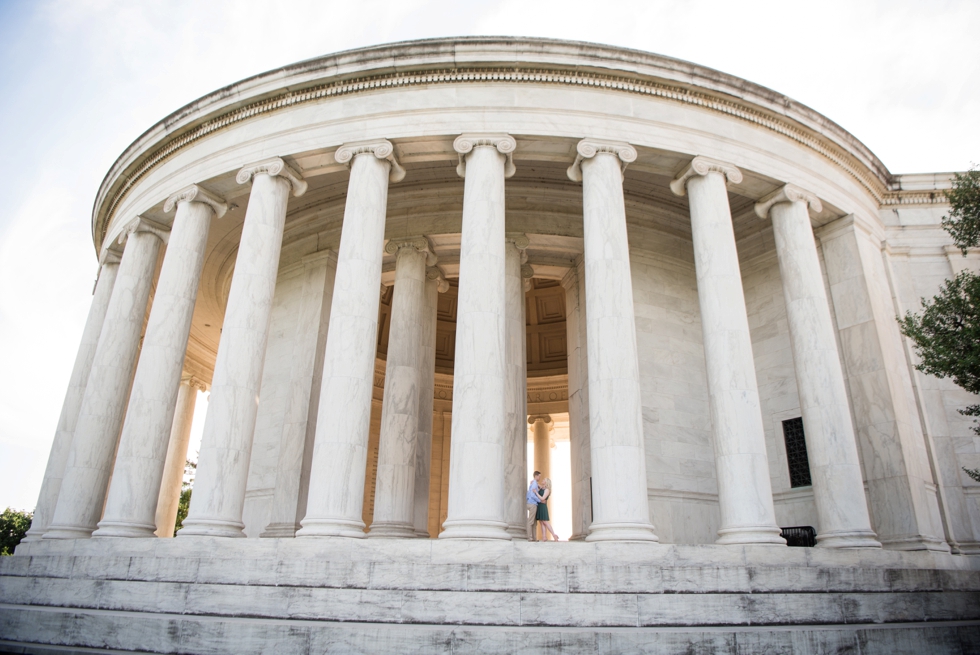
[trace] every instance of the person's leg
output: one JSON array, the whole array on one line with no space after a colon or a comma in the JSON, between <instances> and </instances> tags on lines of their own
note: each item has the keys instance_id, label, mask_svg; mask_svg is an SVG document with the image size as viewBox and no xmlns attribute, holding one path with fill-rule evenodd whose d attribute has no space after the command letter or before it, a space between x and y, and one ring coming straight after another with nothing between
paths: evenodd
<instances>
[{"instance_id":1,"label":"person's leg","mask_svg":"<svg viewBox=\"0 0 980 655\"><path fill-rule=\"evenodd\" d=\"M535 529L536 505L531 504L527 504L527 517L526 528L528 541L536 541Z\"/></svg>"},{"instance_id":2,"label":"person's leg","mask_svg":"<svg viewBox=\"0 0 980 655\"><path fill-rule=\"evenodd\" d=\"M551 525L550 521L545 521L544 524L548 531L551 535L553 541L558 541L559 539L557 535L554 531Z\"/></svg>"}]
</instances>

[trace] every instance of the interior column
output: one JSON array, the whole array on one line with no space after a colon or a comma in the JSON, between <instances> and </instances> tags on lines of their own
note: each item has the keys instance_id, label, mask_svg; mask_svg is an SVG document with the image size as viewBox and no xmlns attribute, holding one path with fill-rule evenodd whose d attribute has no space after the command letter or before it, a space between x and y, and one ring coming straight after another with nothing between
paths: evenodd
<instances>
[{"instance_id":1,"label":"interior column","mask_svg":"<svg viewBox=\"0 0 980 655\"><path fill-rule=\"evenodd\" d=\"M181 381L178 391L174 416L155 513L156 537L173 538L187 459L187 453L198 391L205 391L206 387L203 383L187 375Z\"/></svg>"},{"instance_id":2,"label":"interior column","mask_svg":"<svg viewBox=\"0 0 980 655\"><path fill-rule=\"evenodd\" d=\"M764 431L749 329L726 182L739 183L743 177L735 166L696 156L691 163L670 185L674 194L689 196L696 273L702 325L721 518L718 544L785 544L775 520Z\"/></svg>"},{"instance_id":3,"label":"interior column","mask_svg":"<svg viewBox=\"0 0 980 655\"><path fill-rule=\"evenodd\" d=\"M419 396L423 373L421 367L424 351L422 336L426 305L426 265L435 265L436 259L425 236L390 240L384 250L396 256L395 281L392 302L383 401L373 521L368 535L372 537L415 537L414 503L419 412Z\"/></svg>"},{"instance_id":4,"label":"interior column","mask_svg":"<svg viewBox=\"0 0 980 655\"><path fill-rule=\"evenodd\" d=\"M505 495L505 514L508 532L515 538L526 538L526 511L525 495L528 482L526 469L527 449L527 430L525 421L527 414L527 383L524 261L526 257L525 251L530 242L525 234L509 234L506 239L505 258L505 316L506 320L505 353L507 374L506 403Z\"/></svg>"}]
</instances>

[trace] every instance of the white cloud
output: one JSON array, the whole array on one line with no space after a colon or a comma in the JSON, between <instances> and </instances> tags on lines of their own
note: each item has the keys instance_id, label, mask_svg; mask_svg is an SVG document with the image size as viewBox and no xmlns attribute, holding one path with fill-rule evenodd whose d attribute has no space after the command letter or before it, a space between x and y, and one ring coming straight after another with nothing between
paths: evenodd
<instances>
[{"instance_id":1,"label":"white cloud","mask_svg":"<svg viewBox=\"0 0 980 655\"><path fill-rule=\"evenodd\" d=\"M980 65L975 36L980 23L980 2L950 2L826 0L822 2L679 0L600 2L577 0L508 0L486 3L417 0L344 2L316 0L265 2L238 0L135 2L127 0L49 0L0 10L0 199L0 457L0 506L33 507L87 309L95 263L89 228L91 205L103 175L126 146L153 123L200 95L264 70L339 50L405 39L474 34L526 35L594 41L651 51L692 61L763 84L813 107L855 134L896 173L961 169L980 159Z\"/></svg>"}]
</instances>

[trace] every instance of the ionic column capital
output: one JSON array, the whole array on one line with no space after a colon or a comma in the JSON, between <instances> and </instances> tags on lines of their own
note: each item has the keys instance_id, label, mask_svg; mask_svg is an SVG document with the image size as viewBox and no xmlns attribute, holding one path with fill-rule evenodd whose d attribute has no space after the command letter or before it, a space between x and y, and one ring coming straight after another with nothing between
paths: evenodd
<instances>
[{"instance_id":1,"label":"ionic column capital","mask_svg":"<svg viewBox=\"0 0 980 655\"><path fill-rule=\"evenodd\" d=\"M168 226L158 223L140 215L134 218L124 227L117 240L119 244L125 243L131 234L138 233L148 233L152 234L161 240L164 244L168 243L170 231Z\"/></svg>"},{"instance_id":2,"label":"ionic column capital","mask_svg":"<svg viewBox=\"0 0 980 655\"><path fill-rule=\"evenodd\" d=\"M527 420L528 424L532 426L539 422L542 422L548 428L549 432L554 429L554 424L553 420L551 416L547 414L540 415L530 415Z\"/></svg>"},{"instance_id":3,"label":"ionic column capital","mask_svg":"<svg viewBox=\"0 0 980 655\"><path fill-rule=\"evenodd\" d=\"M300 197L306 192L308 185L303 178L280 157L275 157L243 167L236 176L236 180L240 185L249 182L256 174L264 174L282 177L291 184L294 197Z\"/></svg>"},{"instance_id":4,"label":"ionic column capital","mask_svg":"<svg viewBox=\"0 0 980 655\"><path fill-rule=\"evenodd\" d=\"M822 203L815 195L793 184L787 184L765 197L755 204L755 212L760 218L765 219L768 217L770 209L777 204L782 203L805 202L812 211L818 213L822 210Z\"/></svg>"},{"instance_id":5,"label":"ionic column capital","mask_svg":"<svg viewBox=\"0 0 980 655\"><path fill-rule=\"evenodd\" d=\"M163 210L166 213L173 211L180 202L198 202L208 205L212 210L216 218L220 218L226 213L228 206L221 198L205 190L196 184L192 184L171 195L165 202Z\"/></svg>"},{"instance_id":6,"label":"ionic column capital","mask_svg":"<svg viewBox=\"0 0 980 655\"><path fill-rule=\"evenodd\" d=\"M516 149L516 141L511 135L500 133L471 133L458 136L453 143L454 150L459 154L459 162L457 168L457 173L461 178L465 178L466 162L466 155L473 151L475 147L494 147L502 154L506 155L505 172L505 178L510 178L516 171L516 167L513 162L513 153Z\"/></svg>"},{"instance_id":7,"label":"ionic column capital","mask_svg":"<svg viewBox=\"0 0 980 655\"><path fill-rule=\"evenodd\" d=\"M335 160L339 163L350 166L357 155L364 154L372 154L378 159L386 161L390 164L389 177L389 182L396 183L404 179L406 172L394 156L394 148L392 143L385 139L375 139L369 140L352 142L343 144L335 153Z\"/></svg>"},{"instance_id":8,"label":"ionic column capital","mask_svg":"<svg viewBox=\"0 0 980 655\"><path fill-rule=\"evenodd\" d=\"M567 170L567 175L572 181L582 182L582 175L581 164L584 159L590 159L601 153L611 154L619 158L621 162L621 171L623 175L628 164L636 160L638 152L629 143L586 138L578 142L576 149L577 153L575 160Z\"/></svg>"},{"instance_id":9,"label":"ionic column capital","mask_svg":"<svg viewBox=\"0 0 980 655\"><path fill-rule=\"evenodd\" d=\"M183 375L181 378L181 384L186 384L192 388L202 392L207 392L209 387L205 382L194 376L190 375Z\"/></svg>"},{"instance_id":10,"label":"ionic column capital","mask_svg":"<svg viewBox=\"0 0 980 655\"><path fill-rule=\"evenodd\" d=\"M444 293L448 291L450 287L450 285L443 272L438 266L431 266L426 269L426 280L437 281L437 289L439 293Z\"/></svg>"},{"instance_id":11,"label":"ionic column capital","mask_svg":"<svg viewBox=\"0 0 980 655\"><path fill-rule=\"evenodd\" d=\"M505 241L513 245L523 253L530 245L530 241L526 234L522 233L506 233L505 237Z\"/></svg>"},{"instance_id":12,"label":"ionic column capital","mask_svg":"<svg viewBox=\"0 0 980 655\"><path fill-rule=\"evenodd\" d=\"M712 172L721 173L729 183L738 184L742 182L743 177L741 171L732 164L701 156L696 156L690 163L670 184L671 191L676 195L681 196L686 195L686 186L689 179L695 176L704 176Z\"/></svg>"},{"instance_id":13,"label":"ionic column capital","mask_svg":"<svg viewBox=\"0 0 980 655\"><path fill-rule=\"evenodd\" d=\"M102 252L99 259L99 266L100 268L107 265L118 265L121 261L122 253L110 247L106 247Z\"/></svg>"},{"instance_id":14,"label":"ionic column capital","mask_svg":"<svg viewBox=\"0 0 980 655\"><path fill-rule=\"evenodd\" d=\"M410 237L398 238L388 240L384 249L387 254L396 254L401 248L413 248L419 252L426 255L426 266L434 266L438 260L428 239L423 236L412 236Z\"/></svg>"},{"instance_id":15,"label":"ionic column capital","mask_svg":"<svg viewBox=\"0 0 980 655\"><path fill-rule=\"evenodd\" d=\"M524 290L527 291L530 289L531 284L531 280L534 276L534 270L532 266L526 263L524 263L521 268L521 276L524 282Z\"/></svg>"}]
</instances>

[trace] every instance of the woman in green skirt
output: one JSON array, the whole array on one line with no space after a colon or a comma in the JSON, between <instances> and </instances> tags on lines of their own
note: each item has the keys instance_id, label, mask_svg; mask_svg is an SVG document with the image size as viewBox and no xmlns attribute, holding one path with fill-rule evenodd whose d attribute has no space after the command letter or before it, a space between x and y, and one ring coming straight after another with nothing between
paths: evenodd
<instances>
[{"instance_id":1,"label":"woman in green skirt","mask_svg":"<svg viewBox=\"0 0 980 655\"><path fill-rule=\"evenodd\" d=\"M542 535L541 539L545 541L549 541L549 532L553 541L558 541L558 537L552 528L550 521L550 517L547 505L547 501L550 497L552 488L552 482L550 478L546 478L538 492L541 497L541 501L537 506L536 520L541 528Z\"/></svg>"}]
</instances>

